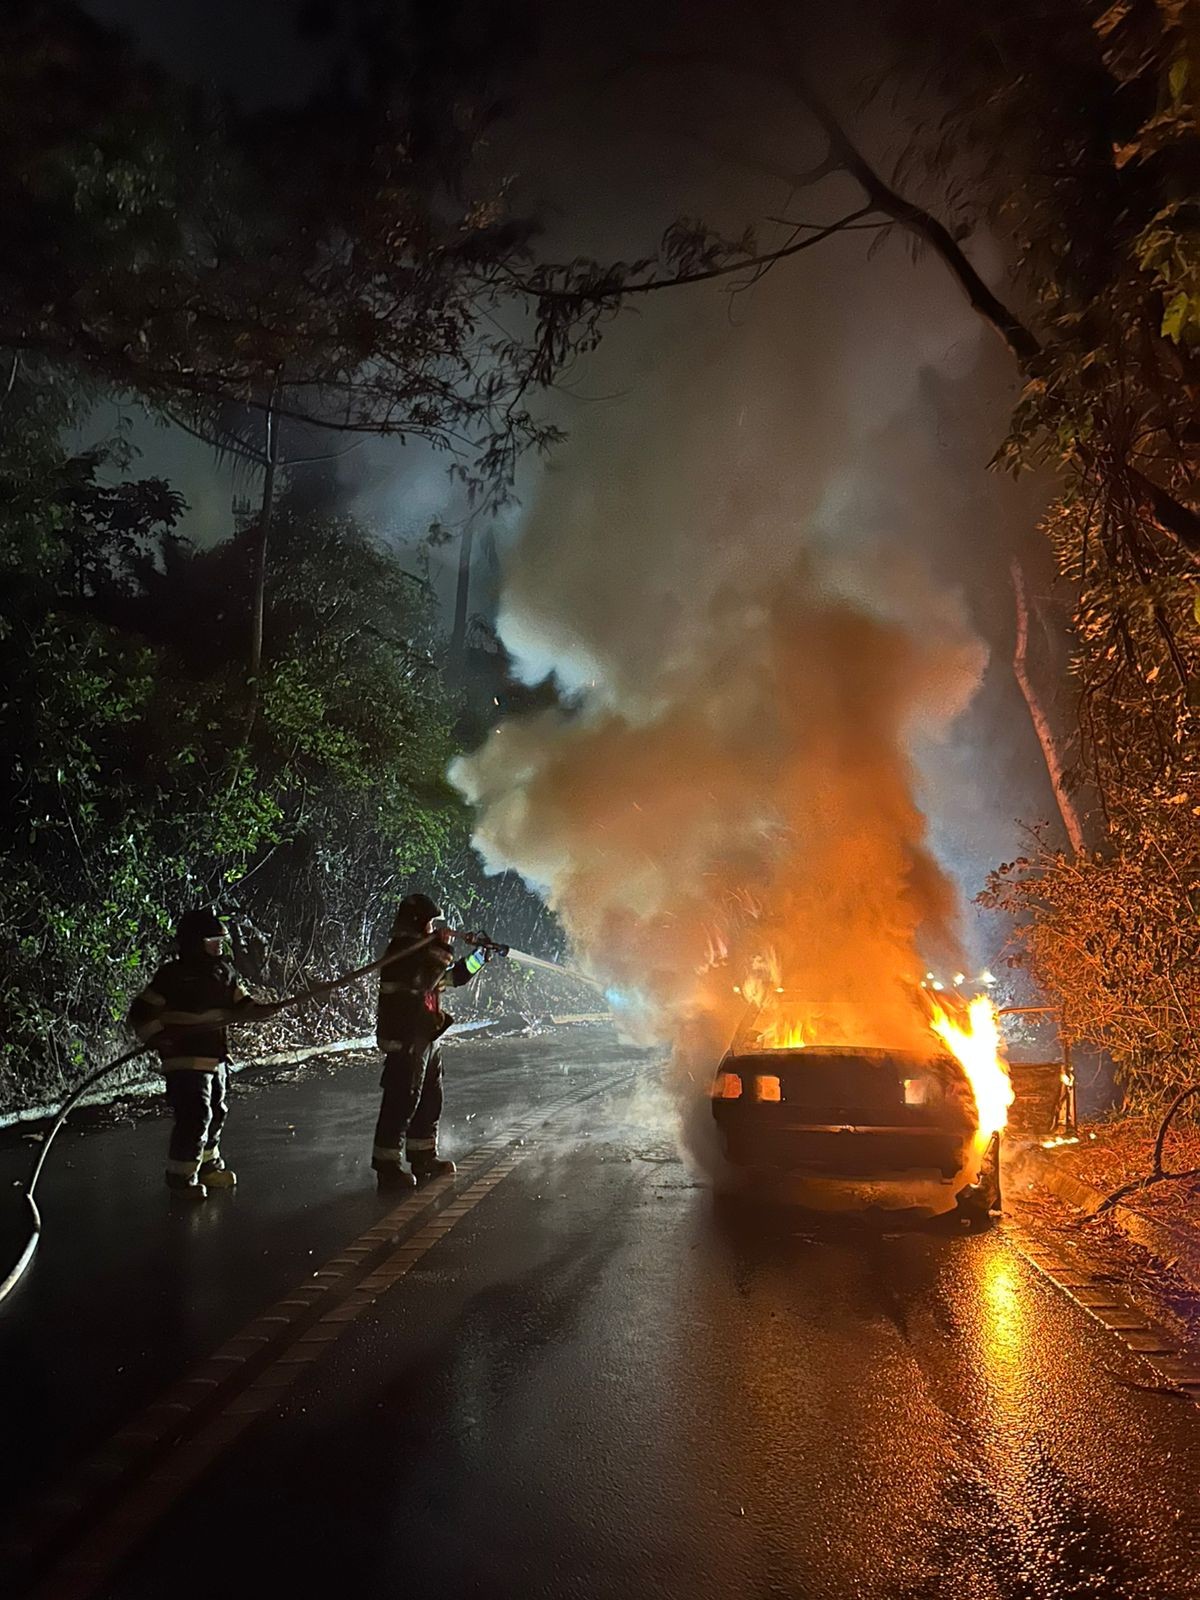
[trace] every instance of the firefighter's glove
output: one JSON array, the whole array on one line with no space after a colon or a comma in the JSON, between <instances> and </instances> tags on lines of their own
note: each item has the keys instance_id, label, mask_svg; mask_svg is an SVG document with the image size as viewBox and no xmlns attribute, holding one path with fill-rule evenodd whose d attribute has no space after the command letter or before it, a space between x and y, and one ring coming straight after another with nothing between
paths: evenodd
<instances>
[{"instance_id":1,"label":"firefighter's glove","mask_svg":"<svg viewBox=\"0 0 1200 1600\"><path fill-rule=\"evenodd\" d=\"M507 957L509 953L509 946L500 944L482 933L477 933L466 936L473 940L484 962L489 961L496 956Z\"/></svg>"}]
</instances>

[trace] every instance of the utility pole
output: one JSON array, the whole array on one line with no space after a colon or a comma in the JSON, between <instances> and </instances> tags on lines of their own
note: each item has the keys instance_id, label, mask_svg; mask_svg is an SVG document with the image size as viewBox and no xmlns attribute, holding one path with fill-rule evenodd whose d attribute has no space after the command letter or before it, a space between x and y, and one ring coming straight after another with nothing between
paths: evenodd
<instances>
[{"instance_id":1,"label":"utility pole","mask_svg":"<svg viewBox=\"0 0 1200 1600\"><path fill-rule=\"evenodd\" d=\"M279 423L278 413L279 383L277 378L272 388L265 414L265 434L263 490L253 554L251 615L251 629L248 674L252 707L257 703L258 683L262 667L264 610L267 557L274 498L278 455Z\"/></svg>"},{"instance_id":2,"label":"utility pole","mask_svg":"<svg viewBox=\"0 0 1200 1600\"><path fill-rule=\"evenodd\" d=\"M465 662L470 583L470 577L474 537L474 519L468 516L461 538L454 621L451 640L451 659L461 667Z\"/></svg>"}]
</instances>

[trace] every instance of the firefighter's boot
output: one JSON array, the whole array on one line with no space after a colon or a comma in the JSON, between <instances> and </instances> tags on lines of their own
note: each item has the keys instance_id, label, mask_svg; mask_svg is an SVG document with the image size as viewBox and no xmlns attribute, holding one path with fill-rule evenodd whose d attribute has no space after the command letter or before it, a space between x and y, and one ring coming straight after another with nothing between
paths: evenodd
<instances>
[{"instance_id":1,"label":"firefighter's boot","mask_svg":"<svg viewBox=\"0 0 1200 1600\"><path fill-rule=\"evenodd\" d=\"M199 1172L199 1183L209 1189L231 1190L236 1187L237 1181L236 1174L226 1166L218 1152L205 1152Z\"/></svg>"},{"instance_id":2,"label":"firefighter's boot","mask_svg":"<svg viewBox=\"0 0 1200 1600\"><path fill-rule=\"evenodd\" d=\"M434 1145L428 1148L414 1148L410 1141L408 1148L409 1160L415 1181L421 1183L455 1173L456 1166L453 1160L439 1156Z\"/></svg>"},{"instance_id":3,"label":"firefighter's boot","mask_svg":"<svg viewBox=\"0 0 1200 1600\"><path fill-rule=\"evenodd\" d=\"M172 1194L189 1203L201 1203L208 1199L207 1189L195 1174L184 1174L168 1170L165 1174L165 1184Z\"/></svg>"},{"instance_id":4,"label":"firefighter's boot","mask_svg":"<svg viewBox=\"0 0 1200 1600\"><path fill-rule=\"evenodd\" d=\"M377 1179L377 1185L379 1193L390 1193L414 1189L417 1179L398 1161L376 1161L372 1163Z\"/></svg>"}]
</instances>

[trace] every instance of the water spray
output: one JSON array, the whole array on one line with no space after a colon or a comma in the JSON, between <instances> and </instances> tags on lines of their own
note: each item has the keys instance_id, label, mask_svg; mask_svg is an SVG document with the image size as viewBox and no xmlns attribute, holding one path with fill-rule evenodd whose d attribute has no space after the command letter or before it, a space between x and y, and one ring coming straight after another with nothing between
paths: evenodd
<instances>
[{"instance_id":1,"label":"water spray","mask_svg":"<svg viewBox=\"0 0 1200 1600\"><path fill-rule=\"evenodd\" d=\"M603 993L604 989L601 983L578 970L516 949L508 945L498 943L485 934L458 930L449 930L452 937L474 945L479 949L506 957L521 965L560 974Z\"/></svg>"}]
</instances>

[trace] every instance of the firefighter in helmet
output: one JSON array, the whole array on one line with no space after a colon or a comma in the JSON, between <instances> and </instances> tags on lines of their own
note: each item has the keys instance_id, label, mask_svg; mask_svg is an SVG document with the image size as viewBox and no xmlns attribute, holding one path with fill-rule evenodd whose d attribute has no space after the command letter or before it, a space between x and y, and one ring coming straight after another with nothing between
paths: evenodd
<instances>
[{"instance_id":1,"label":"firefighter in helmet","mask_svg":"<svg viewBox=\"0 0 1200 1600\"><path fill-rule=\"evenodd\" d=\"M259 1021L275 1015L279 1006L256 1002L244 991L223 953L228 932L213 908L188 910L179 919L176 930L177 956L163 965L133 1002L127 1019L140 1040L157 1050L166 1078L166 1096L175 1116L166 1169L166 1185L189 1200L204 1201L210 1188L233 1189L237 1180L220 1155L220 1137L227 1113L227 1022Z\"/></svg>"},{"instance_id":2,"label":"firefighter in helmet","mask_svg":"<svg viewBox=\"0 0 1200 1600\"><path fill-rule=\"evenodd\" d=\"M437 1041L454 1020L440 1008L441 990L466 984L499 949L476 949L466 958L455 962L447 929L437 927L444 913L428 895L414 892L397 909L381 974L378 1004L377 1043L385 1058L381 1083L383 1094L371 1158L380 1190L402 1188L456 1170L453 1162L437 1154L437 1133L443 1102L443 1065ZM406 1151L412 1172L402 1165ZM407 954L400 954L414 944L421 946Z\"/></svg>"}]
</instances>

